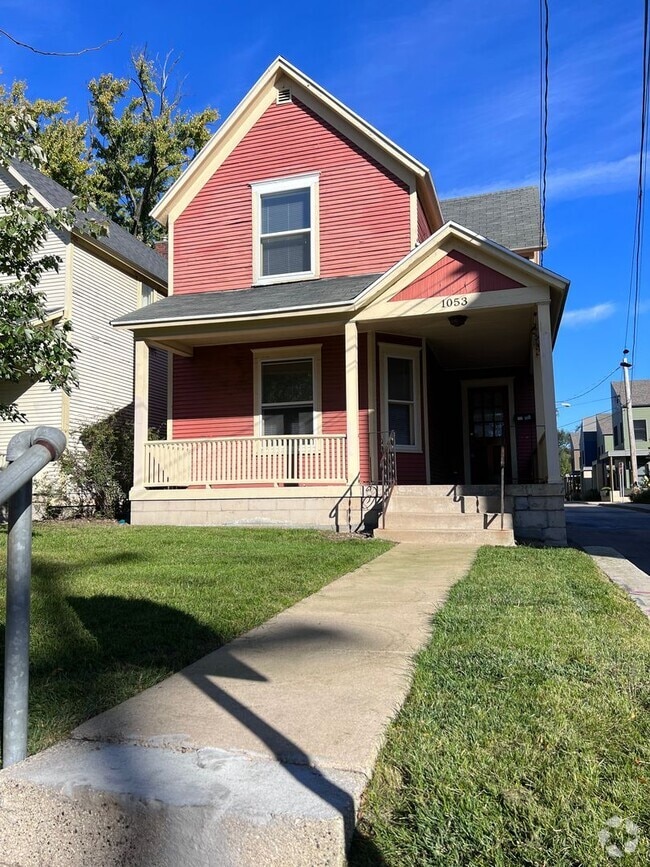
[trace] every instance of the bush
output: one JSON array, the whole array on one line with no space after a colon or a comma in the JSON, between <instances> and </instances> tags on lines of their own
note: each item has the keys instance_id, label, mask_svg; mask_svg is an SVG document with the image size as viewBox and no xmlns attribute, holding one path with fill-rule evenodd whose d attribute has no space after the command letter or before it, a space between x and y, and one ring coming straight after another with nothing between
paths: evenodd
<instances>
[{"instance_id":1,"label":"bush","mask_svg":"<svg viewBox=\"0 0 650 867\"><path fill-rule=\"evenodd\" d=\"M630 494L630 498L632 502L641 503L650 503L650 480L647 476L642 483L641 487L637 487L632 490Z\"/></svg>"},{"instance_id":2,"label":"bush","mask_svg":"<svg viewBox=\"0 0 650 867\"><path fill-rule=\"evenodd\" d=\"M99 421L86 426L79 433L80 446L66 450L59 461L61 477L61 497L77 509L77 514L95 514L112 518L128 518L128 493L132 485L133 475L133 418L130 409L118 411Z\"/></svg>"}]
</instances>

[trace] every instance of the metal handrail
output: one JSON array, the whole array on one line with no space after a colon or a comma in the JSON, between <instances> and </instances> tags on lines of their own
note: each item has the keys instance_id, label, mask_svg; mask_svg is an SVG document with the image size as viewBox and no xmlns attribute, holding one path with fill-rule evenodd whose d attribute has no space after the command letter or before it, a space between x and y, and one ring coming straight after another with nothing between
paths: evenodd
<instances>
[{"instance_id":1,"label":"metal handrail","mask_svg":"<svg viewBox=\"0 0 650 867\"><path fill-rule=\"evenodd\" d=\"M0 505L8 501L8 518L5 643L3 729L3 768L24 760L27 754L30 594L31 572L32 520L32 479L41 469L61 455L66 445L66 436L55 427L42 426L30 431L22 431L9 441L6 457L8 465L0 471Z\"/></svg>"},{"instance_id":2,"label":"metal handrail","mask_svg":"<svg viewBox=\"0 0 650 867\"><path fill-rule=\"evenodd\" d=\"M504 528L505 497L505 467L506 463L505 458L505 445L502 444L500 451L500 519L500 527L502 531Z\"/></svg>"},{"instance_id":3,"label":"metal handrail","mask_svg":"<svg viewBox=\"0 0 650 867\"><path fill-rule=\"evenodd\" d=\"M380 470L382 510L382 528L385 528L385 515L396 481L397 472L396 461L396 438L395 431L381 432L381 449Z\"/></svg>"}]
</instances>

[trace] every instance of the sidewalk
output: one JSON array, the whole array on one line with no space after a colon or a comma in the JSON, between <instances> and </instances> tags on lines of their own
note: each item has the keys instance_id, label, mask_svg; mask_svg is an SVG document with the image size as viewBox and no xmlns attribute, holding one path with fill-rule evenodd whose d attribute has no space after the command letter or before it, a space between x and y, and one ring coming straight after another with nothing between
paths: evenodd
<instances>
[{"instance_id":1,"label":"sidewalk","mask_svg":"<svg viewBox=\"0 0 650 867\"><path fill-rule=\"evenodd\" d=\"M87 867L208 867L343 865L361 795L370 777L387 726L403 702L409 689L413 656L429 639L431 615L443 604L450 587L468 571L477 547L431 547L401 544L167 680L77 728L66 741L0 774L0 865Z\"/></svg>"},{"instance_id":2,"label":"sidewalk","mask_svg":"<svg viewBox=\"0 0 650 867\"><path fill-rule=\"evenodd\" d=\"M628 593L632 599L641 609L646 616L650 619L650 576L630 562L617 550L610 547L590 546L583 549L589 554L603 572L615 583Z\"/></svg>"}]
</instances>

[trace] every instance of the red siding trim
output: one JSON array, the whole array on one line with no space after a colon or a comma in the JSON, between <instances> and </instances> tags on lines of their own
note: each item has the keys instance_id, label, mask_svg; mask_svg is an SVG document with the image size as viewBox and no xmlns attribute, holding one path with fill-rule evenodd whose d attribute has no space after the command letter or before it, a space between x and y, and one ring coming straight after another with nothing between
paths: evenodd
<instances>
[{"instance_id":1,"label":"red siding trim","mask_svg":"<svg viewBox=\"0 0 650 867\"><path fill-rule=\"evenodd\" d=\"M390 301L402 301L460 294L470 294L516 288L522 288L522 284L477 261L458 251L452 251L407 287L393 297Z\"/></svg>"},{"instance_id":2,"label":"red siding trim","mask_svg":"<svg viewBox=\"0 0 650 867\"><path fill-rule=\"evenodd\" d=\"M252 284L252 182L311 172L320 172L320 277L352 275L385 271L410 250L410 212L408 187L301 103L295 100L291 105L271 105L178 218L174 227L174 290L176 294L244 288Z\"/></svg>"}]
</instances>

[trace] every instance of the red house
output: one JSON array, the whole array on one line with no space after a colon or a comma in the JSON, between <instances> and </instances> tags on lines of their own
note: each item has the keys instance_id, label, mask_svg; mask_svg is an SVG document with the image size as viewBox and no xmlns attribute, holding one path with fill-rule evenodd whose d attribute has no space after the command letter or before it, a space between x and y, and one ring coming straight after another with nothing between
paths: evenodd
<instances>
[{"instance_id":1,"label":"red house","mask_svg":"<svg viewBox=\"0 0 650 867\"><path fill-rule=\"evenodd\" d=\"M392 533L441 532L446 539L485 529L485 538L508 543L514 535L561 545L565 540L561 479L558 458L552 353L569 282L537 264L541 247L538 191L528 188L440 203L427 169L281 57L275 61L156 208L154 216L169 229L169 297L116 320L116 327L132 329L136 342L136 437L132 519L134 523L200 524L251 523L356 527L381 520ZM167 440L148 441L147 379L149 346L169 352ZM505 530L501 532L501 480L505 482Z\"/></svg>"}]
</instances>

